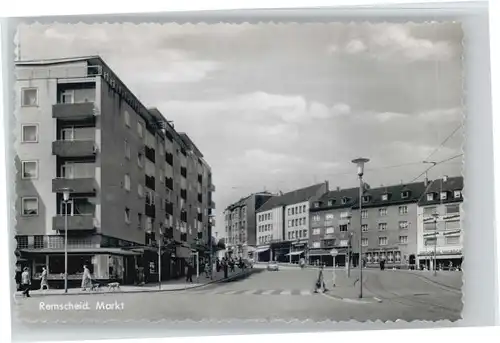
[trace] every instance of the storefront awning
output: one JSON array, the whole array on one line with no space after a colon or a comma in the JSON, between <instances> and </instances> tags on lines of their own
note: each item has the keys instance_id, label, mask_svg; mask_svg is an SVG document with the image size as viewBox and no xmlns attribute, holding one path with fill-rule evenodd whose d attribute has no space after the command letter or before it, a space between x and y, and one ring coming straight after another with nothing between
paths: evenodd
<instances>
[{"instance_id":1,"label":"storefront awning","mask_svg":"<svg viewBox=\"0 0 500 343\"><path fill-rule=\"evenodd\" d=\"M268 246L264 247L260 247L255 250L256 253L261 253L269 250L271 248Z\"/></svg>"},{"instance_id":2,"label":"storefront awning","mask_svg":"<svg viewBox=\"0 0 500 343\"><path fill-rule=\"evenodd\" d=\"M120 255L127 256L140 255L140 253L134 251L117 248L101 248L97 247L95 248L68 248L68 254L105 254ZM25 249L20 249L21 252L36 254L64 254L64 248L27 248Z\"/></svg>"},{"instance_id":3,"label":"storefront awning","mask_svg":"<svg viewBox=\"0 0 500 343\"><path fill-rule=\"evenodd\" d=\"M330 251L328 250L324 250L320 249L318 250L310 250L309 252L309 256L317 256L330 255Z\"/></svg>"},{"instance_id":4,"label":"storefront awning","mask_svg":"<svg viewBox=\"0 0 500 343\"><path fill-rule=\"evenodd\" d=\"M299 255L303 253L305 251L301 250L303 251L296 251L286 254L288 257L288 255L293 256Z\"/></svg>"}]
</instances>

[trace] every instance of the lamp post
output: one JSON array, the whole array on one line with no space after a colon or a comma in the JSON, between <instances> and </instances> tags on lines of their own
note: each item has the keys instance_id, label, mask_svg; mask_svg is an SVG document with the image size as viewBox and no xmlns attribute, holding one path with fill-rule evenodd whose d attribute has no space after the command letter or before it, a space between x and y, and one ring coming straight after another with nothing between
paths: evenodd
<instances>
[{"instance_id":1,"label":"lamp post","mask_svg":"<svg viewBox=\"0 0 500 343\"><path fill-rule=\"evenodd\" d=\"M439 213L435 212L432 215L434 219L434 227L435 231L434 238L434 260L433 264L434 272L434 276L438 275L437 274L437 264L436 266L437 260L437 241L438 237L437 226L437 220L439 216Z\"/></svg>"},{"instance_id":2,"label":"lamp post","mask_svg":"<svg viewBox=\"0 0 500 343\"><path fill-rule=\"evenodd\" d=\"M362 275L363 277L362 248L362 207L363 185L363 181L364 167L365 163L369 162L369 159L365 158L358 158L351 161L357 165L357 174L359 178L360 185L359 190L359 214L360 218L359 239L359 263L360 277L359 281L360 287L359 298L363 298L363 282Z\"/></svg>"},{"instance_id":3,"label":"lamp post","mask_svg":"<svg viewBox=\"0 0 500 343\"><path fill-rule=\"evenodd\" d=\"M161 276L162 270L161 262L162 258L162 252L163 234L163 225L161 222L159 226L158 245L158 278L159 278L158 282L159 290L161 290L161 286L162 278L161 280L162 274Z\"/></svg>"},{"instance_id":4,"label":"lamp post","mask_svg":"<svg viewBox=\"0 0 500 343\"><path fill-rule=\"evenodd\" d=\"M61 189L63 195L63 199L65 211L64 216L65 214L65 223L64 228L65 232L64 255L64 292L67 293L68 291L68 205L71 189L67 188L62 188L64 189Z\"/></svg>"},{"instance_id":5,"label":"lamp post","mask_svg":"<svg viewBox=\"0 0 500 343\"><path fill-rule=\"evenodd\" d=\"M351 252L351 239L353 235L353 233L349 231L348 232L348 236L347 255L346 262L347 266L347 275L349 279L350 277L350 273L351 267L350 269L351 259L350 260ZM348 220L348 226L350 223L350 221L352 217L350 214L347 218Z\"/></svg>"}]
</instances>

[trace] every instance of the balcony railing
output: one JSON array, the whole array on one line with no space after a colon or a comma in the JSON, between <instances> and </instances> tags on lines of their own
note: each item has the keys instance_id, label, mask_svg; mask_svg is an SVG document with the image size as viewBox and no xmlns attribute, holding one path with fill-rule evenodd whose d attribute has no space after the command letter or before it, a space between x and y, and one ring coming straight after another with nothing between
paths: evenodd
<instances>
[{"instance_id":1,"label":"balcony railing","mask_svg":"<svg viewBox=\"0 0 500 343\"><path fill-rule=\"evenodd\" d=\"M209 190L211 192L215 192L216 190L215 185L211 184L210 183Z\"/></svg>"},{"instance_id":2,"label":"balcony railing","mask_svg":"<svg viewBox=\"0 0 500 343\"><path fill-rule=\"evenodd\" d=\"M155 218L156 216L156 209L155 205L151 205L146 203L145 206L145 212L146 216L147 216L151 218Z\"/></svg>"},{"instance_id":3,"label":"balcony railing","mask_svg":"<svg viewBox=\"0 0 500 343\"><path fill-rule=\"evenodd\" d=\"M64 189L71 189L72 193L95 193L97 186L95 178L56 178L52 180L52 191L56 193L60 192Z\"/></svg>"},{"instance_id":4,"label":"balcony railing","mask_svg":"<svg viewBox=\"0 0 500 343\"><path fill-rule=\"evenodd\" d=\"M67 215L67 227L68 231L74 231L95 230L95 222L93 213L86 215ZM58 215L53 218L53 230L61 231L65 231L65 224L66 216L62 215Z\"/></svg>"},{"instance_id":5,"label":"balcony railing","mask_svg":"<svg viewBox=\"0 0 500 343\"><path fill-rule=\"evenodd\" d=\"M96 111L95 106L93 102L87 102L83 103L66 103L56 104L52 106L52 117L57 119L72 120L79 120L83 119L92 118L96 115Z\"/></svg>"},{"instance_id":6,"label":"balcony railing","mask_svg":"<svg viewBox=\"0 0 500 343\"><path fill-rule=\"evenodd\" d=\"M147 146L145 146L145 154L146 158L150 160L151 162L155 163L155 149L151 148Z\"/></svg>"},{"instance_id":7,"label":"balcony railing","mask_svg":"<svg viewBox=\"0 0 500 343\"><path fill-rule=\"evenodd\" d=\"M60 140L52 142L52 153L57 156L64 157L85 157L94 156L96 153L96 146L94 140Z\"/></svg>"},{"instance_id":8,"label":"balcony railing","mask_svg":"<svg viewBox=\"0 0 500 343\"><path fill-rule=\"evenodd\" d=\"M174 185L173 178L165 178L165 184L168 189L173 190L174 190Z\"/></svg>"}]
</instances>

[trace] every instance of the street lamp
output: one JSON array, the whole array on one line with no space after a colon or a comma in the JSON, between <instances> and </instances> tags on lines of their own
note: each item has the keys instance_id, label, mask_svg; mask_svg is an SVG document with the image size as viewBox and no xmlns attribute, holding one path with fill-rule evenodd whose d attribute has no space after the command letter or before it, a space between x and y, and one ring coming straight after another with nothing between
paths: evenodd
<instances>
[{"instance_id":1,"label":"street lamp","mask_svg":"<svg viewBox=\"0 0 500 343\"><path fill-rule=\"evenodd\" d=\"M362 272L363 268L362 257L362 205L363 187L364 189L363 181L364 167L365 163L369 162L369 159L365 158L358 158L351 161L357 165L357 174L359 178L360 183L359 190L359 214L360 218L359 239L359 259L360 281L359 279L360 289L359 298L363 298L363 281L362 276L363 276Z\"/></svg>"},{"instance_id":2,"label":"street lamp","mask_svg":"<svg viewBox=\"0 0 500 343\"><path fill-rule=\"evenodd\" d=\"M351 262L350 258L351 254L351 245L353 233L354 232L348 231L348 236L347 255L346 261L347 263L347 275L349 279L350 277L350 266ZM350 221L352 217L350 214L347 218L348 220L348 224L350 227Z\"/></svg>"},{"instance_id":3,"label":"street lamp","mask_svg":"<svg viewBox=\"0 0 500 343\"><path fill-rule=\"evenodd\" d=\"M159 227L158 244L158 275L159 281L158 279L159 285L159 290L161 290L161 285L162 281L161 276L162 268L161 263L162 257L162 251L161 251L163 240L163 223L160 223Z\"/></svg>"},{"instance_id":4,"label":"street lamp","mask_svg":"<svg viewBox=\"0 0 500 343\"><path fill-rule=\"evenodd\" d=\"M436 266L437 260L437 240L438 236L437 227L437 220L439 216L439 213L435 212L431 214L433 215L434 221L434 227L435 231L434 238L434 261L433 265L434 269L434 276L438 275L437 274L437 264Z\"/></svg>"},{"instance_id":5,"label":"street lamp","mask_svg":"<svg viewBox=\"0 0 500 343\"><path fill-rule=\"evenodd\" d=\"M63 195L63 199L65 211L64 216L65 214L65 223L64 228L65 232L64 255L64 268L65 272L64 277L64 292L67 293L68 291L68 205L71 189L67 188L62 188L61 191Z\"/></svg>"}]
</instances>

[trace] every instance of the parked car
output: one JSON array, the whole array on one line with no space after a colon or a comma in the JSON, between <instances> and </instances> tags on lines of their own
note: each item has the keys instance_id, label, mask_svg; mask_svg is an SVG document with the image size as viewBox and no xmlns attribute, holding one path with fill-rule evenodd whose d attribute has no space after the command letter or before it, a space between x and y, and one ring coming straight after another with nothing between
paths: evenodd
<instances>
[{"instance_id":1,"label":"parked car","mask_svg":"<svg viewBox=\"0 0 500 343\"><path fill-rule=\"evenodd\" d=\"M270 271L278 271L279 269L278 263L274 261L270 262L269 262L267 266L267 270Z\"/></svg>"}]
</instances>

